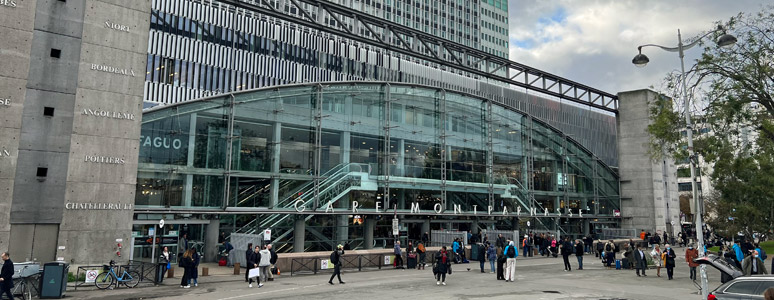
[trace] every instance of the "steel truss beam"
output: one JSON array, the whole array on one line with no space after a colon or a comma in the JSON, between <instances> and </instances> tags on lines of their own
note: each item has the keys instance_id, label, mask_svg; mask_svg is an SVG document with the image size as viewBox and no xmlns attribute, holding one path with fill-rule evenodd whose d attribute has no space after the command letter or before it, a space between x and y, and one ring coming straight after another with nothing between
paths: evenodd
<instances>
[{"instance_id":1,"label":"steel truss beam","mask_svg":"<svg viewBox=\"0 0 774 300\"><path fill-rule=\"evenodd\" d=\"M324 32L412 57L424 61L446 66L471 75L475 78L485 78L498 81L602 110L617 113L618 109L618 100L617 96L559 76L546 72L445 39L344 6L322 0L291 0L290 5L300 10L299 16L293 16L273 7L272 1L262 0L217 0L236 9L250 11ZM324 17L310 12L315 11L330 17L334 24L327 22L317 22ZM372 37L363 36L350 28L364 28ZM305 5L309 7L309 11L303 9Z\"/></svg>"}]
</instances>

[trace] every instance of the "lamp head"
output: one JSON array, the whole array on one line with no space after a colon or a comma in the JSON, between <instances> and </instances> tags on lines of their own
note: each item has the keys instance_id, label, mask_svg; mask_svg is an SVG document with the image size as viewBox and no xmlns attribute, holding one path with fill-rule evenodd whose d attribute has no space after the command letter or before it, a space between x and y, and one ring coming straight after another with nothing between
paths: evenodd
<instances>
[{"instance_id":1,"label":"lamp head","mask_svg":"<svg viewBox=\"0 0 774 300\"><path fill-rule=\"evenodd\" d=\"M723 48L728 49L732 48L737 41L736 37L730 34L725 33L717 39L717 45Z\"/></svg>"},{"instance_id":2,"label":"lamp head","mask_svg":"<svg viewBox=\"0 0 774 300\"><path fill-rule=\"evenodd\" d=\"M638 47L639 54L638 54L632 59L632 63L636 66L641 68L642 67L646 66L649 61L649 58L645 55L641 53L641 47Z\"/></svg>"},{"instance_id":3,"label":"lamp head","mask_svg":"<svg viewBox=\"0 0 774 300\"><path fill-rule=\"evenodd\" d=\"M730 34L726 33L725 29L720 25L718 25L718 27L716 31L721 31L724 33L716 41L717 45L721 47L721 48L728 49L732 48L737 41L736 37Z\"/></svg>"}]
</instances>

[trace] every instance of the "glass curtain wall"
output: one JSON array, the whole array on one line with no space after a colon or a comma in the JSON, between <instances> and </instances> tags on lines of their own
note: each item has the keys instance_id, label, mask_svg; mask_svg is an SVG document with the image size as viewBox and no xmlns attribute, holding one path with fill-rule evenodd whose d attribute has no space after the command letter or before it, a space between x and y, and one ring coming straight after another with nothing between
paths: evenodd
<instances>
[{"instance_id":1,"label":"glass curtain wall","mask_svg":"<svg viewBox=\"0 0 774 300\"><path fill-rule=\"evenodd\" d=\"M411 85L357 82L321 85L311 84L253 90L154 109L144 114L141 137L136 206L149 209L270 209L286 212L300 202L309 210L321 208L349 209L355 200L362 209L373 210L377 202L382 207L407 212L416 203L423 215L433 215L438 204L444 211L483 212L491 205L496 212L535 209L539 212L561 213L566 220L547 220L534 223L553 230L563 230L568 234L582 234L581 227L569 214L609 219L620 206L617 175L593 155L556 129L513 109L490 103L485 99L435 88ZM350 216L316 216L307 218L307 239L313 249L327 249L357 232L362 232L362 225ZM224 230L245 231L244 227L275 228L273 235L292 245L292 228L295 217L288 214L262 214L257 210L250 215L224 218Z\"/></svg>"}]
</instances>

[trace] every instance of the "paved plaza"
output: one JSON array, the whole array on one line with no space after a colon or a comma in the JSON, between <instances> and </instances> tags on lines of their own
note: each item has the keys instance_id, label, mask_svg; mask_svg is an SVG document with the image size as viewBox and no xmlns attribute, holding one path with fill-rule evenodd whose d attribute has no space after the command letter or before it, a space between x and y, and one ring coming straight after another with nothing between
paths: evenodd
<instances>
[{"instance_id":1,"label":"paved plaza","mask_svg":"<svg viewBox=\"0 0 774 300\"><path fill-rule=\"evenodd\" d=\"M345 271L342 277L346 285L331 285L327 283L330 273L314 275L282 276L260 288L249 288L243 281L244 275L220 275L201 277L199 286L185 289L178 286L179 278L165 280L164 285L131 289L122 288L110 291L102 291L88 288L68 293L68 298L87 299L177 299L196 300L280 299L366 299L370 300L387 299L633 299L701 299L688 275L689 270L681 254L685 249L676 249L678 266L675 270L675 280L669 281L666 277L666 270L662 268L662 277L656 277L656 269L648 270L648 277L636 277L634 270L608 270L592 255L585 255L584 269L564 273L562 258L517 258L517 282L511 283L495 280L495 274L488 273L480 273L477 262L453 266L453 274L447 277L447 286L437 286L430 269L416 270ZM719 285L720 272L708 267L711 290ZM577 260L572 256L573 269L577 267Z\"/></svg>"}]
</instances>

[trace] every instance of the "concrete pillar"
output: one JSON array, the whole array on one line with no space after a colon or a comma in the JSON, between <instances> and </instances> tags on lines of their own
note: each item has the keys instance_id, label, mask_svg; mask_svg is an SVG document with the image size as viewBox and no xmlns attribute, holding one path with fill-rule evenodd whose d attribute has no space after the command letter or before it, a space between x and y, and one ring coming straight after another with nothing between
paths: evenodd
<instances>
[{"instance_id":1,"label":"concrete pillar","mask_svg":"<svg viewBox=\"0 0 774 300\"><path fill-rule=\"evenodd\" d=\"M211 219L205 230L205 243L204 254L205 262L215 262L217 258L218 246L218 239L220 232L220 219Z\"/></svg>"},{"instance_id":2,"label":"concrete pillar","mask_svg":"<svg viewBox=\"0 0 774 300\"><path fill-rule=\"evenodd\" d=\"M372 216L368 216L365 220L364 225L364 248L367 249L371 249L373 248L374 238L374 231L376 220L371 217Z\"/></svg>"},{"instance_id":3,"label":"concrete pillar","mask_svg":"<svg viewBox=\"0 0 774 300\"><path fill-rule=\"evenodd\" d=\"M272 148L271 169L270 171L274 174L279 174L280 170L281 141L281 127L282 127L280 122L276 122L273 126ZM279 196L280 180L276 178L273 178L271 184L270 193L271 191L270 203L270 207L275 207L279 201Z\"/></svg>"},{"instance_id":4,"label":"concrete pillar","mask_svg":"<svg viewBox=\"0 0 774 300\"><path fill-rule=\"evenodd\" d=\"M189 126L188 139L187 162L187 167L193 167L195 153L196 125L197 113L192 113L190 117ZM186 208L191 206L193 186L193 174L189 174L185 176L185 187L183 191L183 204Z\"/></svg>"},{"instance_id":5,"label":"concrete pillar","mask_svg":"<svg viewBox=\"0 0 774 300\"><path fill-rule=\"evenodd\" d=\"M305 244L305 218L302 214L296 217L294 228L294 252L304 252Z\"/></svg>"},{"instance_id":6,"label":"concrete pillar","mask_svg":"<svg viewBox=\"0 0 774 300\"><path fill-rule=\"evenodd\" d=\"M473 219L471 227L471 233L474 234L478 234L479 232L479 221L476 217L475 219Z\"/></svg>"},{"instance_id":7,"label":"concrete pillar","mask_svg":"<svg viewBox=\"0 0 774 300\"><path fill-rule=\"evenodd\" d=\"M403 209L407 208L406 205L406 200L405 189L401 189L399 193L397 194L398 200L398 209Z\"/></svg>"},{"instance_id":8,"label":"concrete pillar","mask_svg":"<svg viewBox=\"0 0 774 300\"><path fill-rule=\"evenodd\" d=\"M426 232L427 232L429 236L430 232L430 223L431 225L430 219L425 219L422 224L421 230L423 234Z\"/></svg>"}]
</instances>

